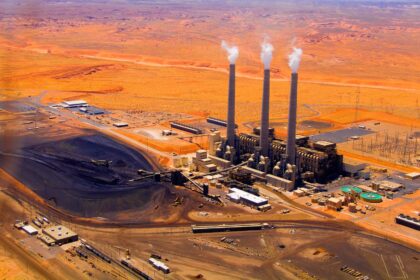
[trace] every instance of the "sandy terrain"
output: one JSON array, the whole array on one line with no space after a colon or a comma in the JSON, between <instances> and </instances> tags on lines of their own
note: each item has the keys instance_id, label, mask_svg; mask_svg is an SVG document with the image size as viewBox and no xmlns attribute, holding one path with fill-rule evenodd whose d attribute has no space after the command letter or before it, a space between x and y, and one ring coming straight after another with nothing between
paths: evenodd
<instances>
[{"instance_id":1,"label":"sandy terrain","mask_svg":"<svg viewBox=\"0 0 420 280\"><path fill-rule=\"evenodd\" d=\"M262 68L259 59L259 46L264 34L268 35L275 48L272 69L272 85L270 119L278 137L285 137L289 85L287 80L290 72L287 65L287 55L293 45L303 48L304 54L300 72L298 115L300 121L319 121L328 123L328 127L298 126L298 133L308 135L368 120L386 121L416 129L420 127L419 84L419 62L416 42L420 36L420 29L417 23L418 8L407 4L369 5L363 2L355 6L345 5L323 4L314 11L312 1L301 7L288 1L269 6L265 3L244 4L234 7L230 4L210 5L174 1L157 9L151 4L134 5L127 2L84 5L79 1L57 4L53 1L40 5L27 5L4 4L0 36L1 79L0 88L3 98L16 98L37 95L43 91L42 102L47 103L81 98L96 106L113 110L123 117L122 111L170 114L186 114L194 118L210 116L226 119L227 60L219 45L222 38L235 43L241 48L237 68L237 120L240 132L258 125L260 117L261 79ZM164 152L189 153L199 146L185 141L157 141L146 138L138 133L124 135ZM127 119L133 123L148 125L133 117ZM360 153L356 154L347 152L347 156L360 157ZM162 163L169 160L161 156Z\"/></svg>"},{"instance_id":2,"label":"sandy terrain","mask_svg":"<svg viewBox=\"0 0 420 280\"><path fill-rule=\"evenodd\" d=\"M342 4L305 1L304 6L291 1L251 1L235 5L218 0L216 5L176 0L163 3L119 1L39 1L1 1L0 10L0 102L31 97L46 104L75 99L84 99L93 105L112 111L113 115L124 120L131 111L135 116L131 120L140 127L132 129L105 129L102 133L138 149L148 146L152 149L158 148L157 161L163 162L168 152L182 153L194 151L198 145L181 139L152 139L144 134L149 125L167 127L170 119L186 118L193 122L211 116L224 119L226 114L227 60L219 45L223 38L241 47L237 68L237 120L240 131L246 131L259 123L262 82L262 66L259 58L260 44L266 34L275 47L272 68L271 123L279 137L285 136L290 72L287 65L287 55L294 45L303 48L304 54L300 72L298 115L300 122L298 133L310 135L317 132L346 127L355 122L378 121L413 130L420 129L420 58L417 45L420 38L419 7L409 4L390 3L381 5L369 2ZM164 279L163 274L156 272L145 261L152 251L163 254L172 270L170 279L192 279L201 273L204 279L352 279L338 268L346 264L377 280L394 277L419 278L418 252L386 240L362 234L361 228L346 221L329 220L332 211L309 210L293 201L274 204L274 211L255 216L252 210L232 205L223 209L228 215L218 215L223 211L192 191L176 189L176 193L184 199L182 207L173 207L174 193L159 194L145 209L131 201L121 199L115 206L108 200L100 207L129 206L109 218L138 223L129 227L106 220L77 217L55 209L51 197L33 187L58 175L39 177L27 164L25 173L15 177L0 168L0 208L5 210L0 217L0 224L4 234L0 239L0 277L12 279L42 278L53 279L85 279L91 272L95 278L108 279L114 269L95 259L95 267L64 253L49 261L18 244L28 237L11 229L17 218L31 219L34 211L41 210L71 227L110 255L120 257L114 246L130 247L134 256L133 262L157 279ZM54 148L61 147L68 152L67 159L84 157L67 139L81 135L80 130L93 127L73 121L79 117L49 120L46 114L34 123L34 114L5 107L0 113L0 144L12 152L19 147L37 148L36 158L48 161L44 156L57 156ZM281 228L259 232L193 235L188 224L195 222L263 221L270 220ZM398 208L390 204L365 218L345 217L370 231L382 235L381 226L411 234L408 229L393 228L392 218L400 210L418 209L418 197L392 201ZM404 171L415 170L401 165L392 165L379 158L345 149L345 155ZM55 141L48 143L30 143L35 136ZM284 206L293 210L287 215L276 213ZM236 245L220 241L225 236L232 238ZM406 242L417 246L418 234ZM148 114L155 114L153 122L147 122ZM162 201L168 202L167 208L158 204ZM209 214L205 218L199 213L204 211Z\"/></svg>"},{"instance_id":3,"label":"sandy terrain","mask_svg":"<svg viewBox=\"0 0 420 280\"><path fill-rule=\"evenodd\" d=\"M415 23L418 8L395 5L380 9L376 6L339 6L321 6L316 14L311 12L311 4L301 9L290 3L278 4L268 10L266 5L254 5L251 9L245 5L236 7L187 5L174 3L155 10L152 5L102 4L100 13L95 13L95 3L82 8L77 1L66 5L65 11L53 3L41 5L6 6L0 25L4 31L0 34L0 48L3 88L22 90L5 93L13 97L24 96L44 89L66 91L51 93L44 98L45 102L67 98L84 98L96 105L116 109L138 109L213 115L224 118L226 102L226 58L219 45L221 39L233 41L240 46L241 54L238 64L238 122L258 121L261 90L259 52L259 44L263 34L269 35L276 49L273 61L273 73L271 117L273 121L285 119L287 104L289 72L286 57L293 42L304 49L301 73L299 118L313 117L337 110L358 107L362 109L405 117L418 117L418 100L420 85L418 81L419 63L416 42L420 36L419 27ZM393 15L392 19L383 17L389 13Z\"/></svg>"}]
</instances>

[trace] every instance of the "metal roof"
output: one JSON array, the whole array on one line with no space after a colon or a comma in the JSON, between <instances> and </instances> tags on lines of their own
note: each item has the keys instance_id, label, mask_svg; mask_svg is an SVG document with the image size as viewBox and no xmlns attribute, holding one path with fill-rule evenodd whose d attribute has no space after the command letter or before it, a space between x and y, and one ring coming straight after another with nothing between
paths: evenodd
<instances>
[{"instance_id":1,"label":"metal roof","mask_svg":"<svg viewBox=\"0 0 420 280\"><path fill-rule=\"evenodd\" d=\"M87 102L83 100L74 100L70 101L64 101L63 103L67 105L76 105L87 104Z\"/></svg>"},{"instance_id":2,"label":"metal roof","mask_svg":"<svg viewBox=\"0 0 420 280\"><path fill-rule=\"evenodd\" d=\"M61 225L56 225L58 226L53 226L43 229L43 233L44 233L52 238L57 241L68 238L72 237L77 236L77 234L68 228Z\"/></svg>"},{"instance_id":3,"label":"metal roof","mask_svg":"<svg viewBox=\"0 0 420 280\"><path fill-rule=\"evenodd\" d=\"M27 226L23 226L22 229L26 232L31 235L33 234L37 234L38 232L38 230L34 228L34 227L30 225L25 225Z\"/></svg>"},{"instance_id":4,"label":"metal roof","mask_svg":"<svg viewBox=\"0 0 420 280\"><path fill-rule=\"evenodd\" d=\"M268 203L268 200L264 198L254 195L239 189L235 188L231 188L230 190L238 195L240 198L256 204L267 203Z\"/></svg>"}]
</instances>

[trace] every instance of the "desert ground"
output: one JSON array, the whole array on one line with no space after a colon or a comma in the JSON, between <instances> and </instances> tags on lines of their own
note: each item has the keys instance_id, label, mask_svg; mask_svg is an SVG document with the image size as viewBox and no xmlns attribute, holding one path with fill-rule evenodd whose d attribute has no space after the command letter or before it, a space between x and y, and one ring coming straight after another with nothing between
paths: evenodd
<instances>
[{"instance_id":1,"label":"desert ground","mask_svg":"<svg viewBox=\"0 0 420 280\"><path fill-rule=\"evenodd\" d=\"M53 251L33 245L38 241L12 228L16 219L33 219L38 211L71 228L110 256L121 259L121 247L132 249L133 263L157 279L354 279L339 269L344 265L356 268L373 279L418 279L419 274L419 233L393 223L393 217L401 211L419 211L419 190L411 196L388 202L371 215L354 217L300 206L263 189L263 195L273 197L273 211L256 215L256 211L234 205L215 205L197 193L162 182L153 185L130 181L140 168L152 171L165 170L169 155L189 153L206 146L206 138L189 139L182 132L176 137L163 137L158 134L174 120L203 125L207 116L226 119L228 59L220 46L222 39L239 46L240 54L237 63L236 115L239 131L249 131L260 122L263 67L259 57L261 41L269 40L275 47L271 73L270 122L279 138L286 137L290 70L286 59L293 47L303 48L303 57L299 73L298 134L310 135L364 125L377 134L364 136L356 142L344 142L338 145L339 152L350 158L402 172L420 171L417 142L420 137L420 43L419 5L411 1L378 2L370 1L351 3L344 1L179 1L103 1L18 0L0 2L0 210L0 226L4 233L0 239L0 277L6 279L135 279L133 275L115 265L109 266L93 256L86 261L63 249ZM193 223L251 222L271 222L276 228L258 232L193 235L189 226ZM56 115L49 105L73 99L82 99L110 113L100 117L87 117L63 111ZM173 271L168 277L152 269L146 260L149 255L156 252L163 255ZM101 175L102 167L93 165L90 160L112 158L111 171L105 176ZM128 121L131 127L120 129L107 127L115 121ZM383 149L387 136L392 137L395 148ZM401 239L386 235L386 229L401 232ZM233 245L220 241L224 236L234 240ZM282 209L292 210L287 214L281 214ZM410 240L404 240L404 234L411 236Z\"/></svg>"},{"instance_id":2,"label":"desert ground","mask_svg":"<svg viewBox=\"0 0 420 280\"><path fill-rule=\"evenodd\" d=\"M13 99L42 94L41 101L45 104L74 99L83 99L96 106L113 111L152 112L189 115L190 118L216 117L226 119L227 65L226 55L219 45L222 39L239 46L240 54L237 64L237 120L240 131L246 131L259 123L262 85L262 64L259 58L260 44L266 37L275 47L272 68L272 84L270 121L280 138L286 135L286 128L290 70L287 65L287 56L294 45L304 50L300 72L298 115L300 121L319 121L327 123L329 127L301 126L297 133L308 135L368 120L376 120L416 128L420 127L419 84L419 56L417 49L419 38L418 7L410 3L381 5L373 3L360 3L355 6L344 4L318 4L303 1L301 6L290 2L274 4L251 2L237 6L218 1L206 5L173 1L166 4L143 1L122 1L117 4L99 1L88 4L76 1L69 4L51 1L25 2L2 3L0 43L2 98ZM150 144L175 153L191 152L196 146L179 142L171 148L165 143L156 143L152 140ZM127 136L143 142L148 141L144 136L132 133ZM317 12L312 11L316 4Z\"/></svg>"}]
</instances>

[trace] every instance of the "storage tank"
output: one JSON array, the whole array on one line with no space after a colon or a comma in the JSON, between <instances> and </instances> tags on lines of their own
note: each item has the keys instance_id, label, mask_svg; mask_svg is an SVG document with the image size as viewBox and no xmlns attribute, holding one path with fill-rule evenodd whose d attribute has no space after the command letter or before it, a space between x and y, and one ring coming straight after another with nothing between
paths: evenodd
<instances>
[{"instance_id":1,"label":"storage tank","mask_svg":"<svg viewBox=\"0 0 420 280\"><path fill-rule=\"evenodd\" d=\"M349 194L354 193L358 194L362 193L362 189L358 188L358 187L350 185L346 185L341 187L341 191L346 194Z\"/></svg>"},{"instance_id":2,"label":"storage tank","mask_svg":"<svg viewBox=\"0 0 420 280\"><path fill-rule=\"evenodd\" d=\"M370 192L364 192L366 193L362 193L361 196L362 199L367 202L376 203L382 202L382 196L376 193Z\"/></svg>"}]
</instances>

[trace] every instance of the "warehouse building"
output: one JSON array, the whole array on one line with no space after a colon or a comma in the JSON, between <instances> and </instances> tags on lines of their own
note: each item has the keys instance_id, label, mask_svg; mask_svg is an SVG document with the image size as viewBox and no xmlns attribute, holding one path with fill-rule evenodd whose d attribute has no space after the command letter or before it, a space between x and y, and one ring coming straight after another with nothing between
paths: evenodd
<instances>
[{"instance_id":1,"label":"warehouse building","mask_svg":"<svg viewBox=\"0 0 420 280\"><path fill-rule=\"evenodd\" d=\"M26 232L27 234L32 235L37 235L38 233L37 228L36 230L33 226L29 225L26 225L22 227L22 230Z\"/></svg>"},{"instance_id":2,"label":"warehouse building","mask_svg":"<svg viewBox=\"0 0 420 280\"><path fill-rule=\"evenodd\" d=\"M341 209L344 201L344 197L330 197L326 202L326 204L328 209L332 209L338 211Z\"/></svg>"},{"instance_id":3,"label":"warehouse building","mask_svg":"<svg viewBox=\"0 0 420 280\"><path fill-rule=\"evenodd\" d=\"M82 100L74 100L72 101L64 101L63 104L64 106L62 107L69 108L86 107L88 106L88 103L86 101Z\"/></svg>"},{"instance_id":4,"label":"warehouse building","mask_svg":"<svg viewBox=\"0 0 420 280\"><path fill-rule=\"evenodd\" d=\"M52 226L44 229L42 230L43 234L47 235L55 241L55 244L59 244L60 245L68 243L77 241L78 239L78 235L74 232L67 228L61 225L55 225L57 226Z\"/></svg>"},{"instance_id":5,"label":"warehouse building","mask_svg":"<svg viewBox=\"0 0 420 280\"><path fill-rule=\"evenodd\" d=\"M379 183L379 189L382 190L394 192L398 191L404 188L404 186L402 184L390 181L388 181L384 180Z\"/></svg>"},{"instance_id":6,"label":"warehouse building","mask_svg":"<svg viewBox=\"0 0 420 280\"><path fill-rule=\"evenodd\" d=\"M225 225L227 224L213 225L192 225L192 232L195 233L201 233L218 232L239 231L257 230L261 230L269 227L269 224L265 223L250 223L246 224L231 224Z\"/></svg>"},{"instance_id":7,"label":"warehouse building","mask_svg":"<svg viewBox=\"0 0 420 280\"><path fill-rule=\"evenodd\" d=\"M396 223L418 230L420 230L420 220L413 217L407 216L409 215L399 214L395 219Z\"/></svg>"},{"instance_id":8,"label":"warehouse building","mask_svg":"<svg viewBox=\"0 0 420 280\"><path fill-rule=\"evenodd\" d=\"M113 126L118 127L116 128L128 127L128 123L122 122L117 122L113 123Z\"/></svg>"},{"instance_id":9,"label":"warehouse building","mask_svg":"<svg viewBox=\"0 0 420 280\"><path fill-rule=\"evenodd\" d=\"M149 263L155 268L159 270L160 270L166 274L170 273L170 270L168 266L167 266L162 262L154 258L149 258Z\"/></svg>"},{"instance_id":10,"label":"warehouse building","mask_svg":"<svg viewBox=\"0 0 420 280\"><path fill-rule=\"evenodd\" d=\"M250 206L254 208L257 208L264 205L268 204L268 200L264 198L260 197L244 191L237 188L231 188L229 194L227 194L228 199L229 199L234 202L238 203L242 203L246 205Z\"/></svg>"},{"instance_id":11,"label":"warehouse building","mask_svg":"<svg viewBox=\"0 0 420 280\"><path fill-rule=\"evenodd\" d=\"M413 172L405 174L405 178L406 177L409 179L414 180L420 178L420 172Z\"/></svg>"},{"instance_id":12,"label":"warehouse building","mask_svg":"<svg viewBox=\"0 0 420 280\"><path fill-rule=\"evenodd\" d=\"M170 122L171 128L172 128L188 132L194 134L203 134L203 131L199 128L195 127L185 124L177 122Z\"/></svg>"},{"instance_id":13,"label":"warehouse building","mask_svg":"<svg viewBox=\"0 0 420 280\"><path fill-rule=\"evenodd\" d=\"M106 112L103 110L95 107L89 106L85 106L87 107L83 107L79 108L79 111L89 115L102 115Z\"/></svg>"}]
</instances>

